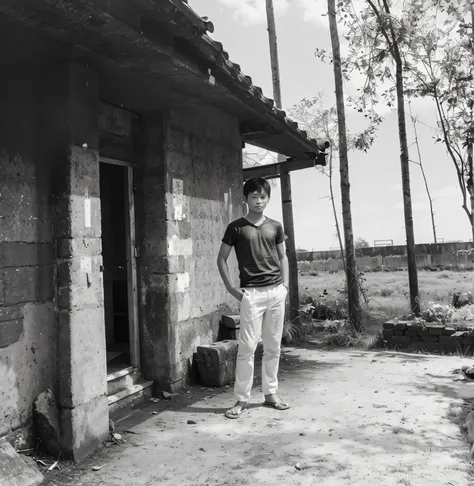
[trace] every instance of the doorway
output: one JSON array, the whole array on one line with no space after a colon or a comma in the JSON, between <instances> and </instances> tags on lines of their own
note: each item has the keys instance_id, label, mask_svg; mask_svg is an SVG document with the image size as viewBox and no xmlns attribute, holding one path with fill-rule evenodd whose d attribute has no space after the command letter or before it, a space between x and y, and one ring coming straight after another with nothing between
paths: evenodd
<instances>
[{"instance_id":1,"label":"doorway","mask_svg":"<svg viewBox=\"0 0 474 486\"><path fill-rule=\"evenodd\" d=\"M131 366L138 367L139 362L138 351L138 319L136 285L136 263L134 211L133 196L133 169L122 162L109 159L100 158L100 189L102 232L103 278L104 288L104 305L106 336L107 360L107 375Z\"/></svg>"}]
</instances>

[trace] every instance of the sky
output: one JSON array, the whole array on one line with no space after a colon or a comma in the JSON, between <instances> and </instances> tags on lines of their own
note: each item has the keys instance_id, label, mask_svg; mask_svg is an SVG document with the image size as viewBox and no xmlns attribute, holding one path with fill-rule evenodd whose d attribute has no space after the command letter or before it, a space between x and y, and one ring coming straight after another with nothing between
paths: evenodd
<instances>
[{"instance_id":1,"label":"sky","mask_svg":"<svg viewBox=\"0 0 474 486\"><path fill-rule=\"evenodd\" d=\"M371 246L377 240L392 240L394 244L406 244L401 183L400 154L396 112L387 109L372 148L366 153L355 151L349 152L349 166L351 185L351 199L354 236L366 239ZM277 33L283 109L288 110L302 99L323 92L329 107L335 103L333 74L331 66L324 64L314 56L316 48L331 50L327 16L322 16L327 4L322 0L274 0ZM239 64L245 74L251 76L254 84L261 87L267 97L273 98L269 52L264 0L189 0L189 4L199 15L209 17L215 28L212 37L222 43L232 62ZM412 102L412 112L420 121L417 128L422 160L433 200L437 238L446 241L468 240L472 238L468 219L461 205L461 196L454 168L442 145L433 143L436 126L435 108L429 100ZM327 177L315 168L291 172L291 181L296 247L308 250L328 250L338 246ZM434 241L428 198L419 165L410 164L415 238L416 243L429 243ZM279 184L275 182L272 189L272 197L266 215L281 221L281 201ZM411 159L418 160L411 123L408 118L409 153ZM334 174L335 196L340 216L339 173ZM357 116L346 110L349 126L358 124ZM345 83L345 93L355 92L355 84Z\"/></svg>"}]
</instances>

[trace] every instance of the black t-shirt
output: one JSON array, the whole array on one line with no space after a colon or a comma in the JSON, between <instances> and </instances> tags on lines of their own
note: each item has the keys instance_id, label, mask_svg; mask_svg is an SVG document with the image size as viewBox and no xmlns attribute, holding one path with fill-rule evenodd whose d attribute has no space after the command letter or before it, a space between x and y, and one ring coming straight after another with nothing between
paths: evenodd
<instances>
[{"instance_id":1,"label":"black t-shirt","mask_svg":"<svg viewBox=\"0 0 474 486\"><path fill-rule=\"evenodd\" d=\"M284 242L287 238L280 223L269 218L265 219L260 226L254 225L243 217L229 224L222 240L226 244L235 247L239 267L240 277L240 283L241 287L260 287L279 284L282 283L281 273L279 259L277 251L277 244Z\"/></svg>"}]
</instances>

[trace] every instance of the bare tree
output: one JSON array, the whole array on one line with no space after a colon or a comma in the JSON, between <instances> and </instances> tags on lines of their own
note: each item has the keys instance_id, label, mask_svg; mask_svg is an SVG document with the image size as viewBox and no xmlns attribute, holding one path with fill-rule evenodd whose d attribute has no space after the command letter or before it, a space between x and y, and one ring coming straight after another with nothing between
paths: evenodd
<instances>
[{"instance_id":1,"label":"bare tree","mask_svg":"<svg viewBox=\"0 0 474 486\"><path fill-rule=\"evenodd\" d=\"M409 102L410 117L412 121L415 139L415 143L417 150L418 157L418 161L411 160L411 162L417 164L420 168L421 173L424 181L425 188L429 202L430 212L432 227L434 243L438 242L437 241L436 229L433 202L426 175L423 164L422 159L418 136L417 127L418 120L412 113L411 106L411 102Z\"/></svg>"}]
</instances>

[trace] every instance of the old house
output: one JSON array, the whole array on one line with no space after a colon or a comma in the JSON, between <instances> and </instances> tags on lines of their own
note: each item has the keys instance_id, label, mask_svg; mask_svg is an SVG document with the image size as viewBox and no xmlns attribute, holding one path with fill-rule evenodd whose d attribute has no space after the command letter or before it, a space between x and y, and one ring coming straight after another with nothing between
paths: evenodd
<instances>
[{"instance_id":1,"label":"old house","mask_svg":"<svg viewBox=\"0 0 474 486\"><path fill-rule=\"evenodd\" d=\"M68 455L78 460L93 450L108 433L109 408L151 386L170 391L179 389L188 378L191 355L199 344L215 341L220 314L233 303L222 286L214 261L224 229L230 220L241 215L242 143L246 141L293 158L307 158L318 152L318 146L290 120L229 59L221 44L206 35L213 25L199 17L186 3L179 0L2 0L0 8L0 437L32 430L32 402L44 390L53 389L58 401L62 449Z\"/></svg>"}]
</instances>

